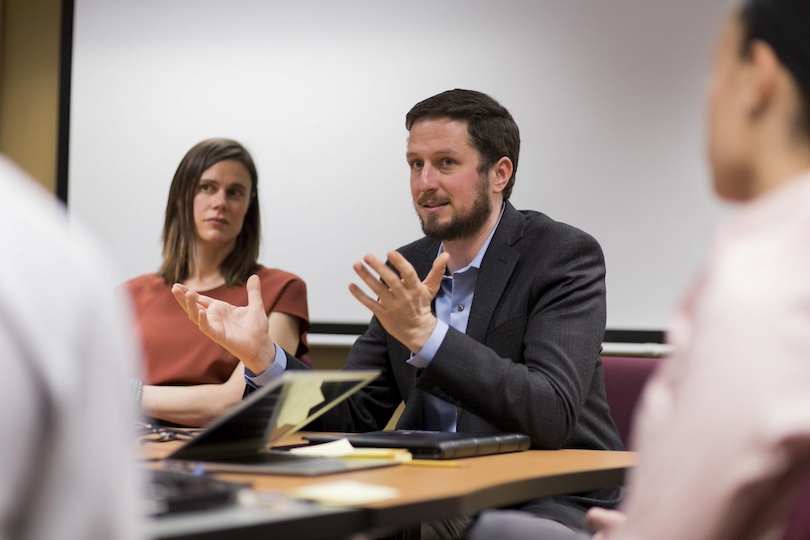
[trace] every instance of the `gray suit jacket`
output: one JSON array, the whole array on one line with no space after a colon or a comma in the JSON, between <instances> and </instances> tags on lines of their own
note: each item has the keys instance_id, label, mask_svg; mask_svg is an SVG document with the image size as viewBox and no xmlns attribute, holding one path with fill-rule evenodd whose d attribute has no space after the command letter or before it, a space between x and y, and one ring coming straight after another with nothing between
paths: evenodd
<instances>
[{"instance_id":1,"label":"gray suit jacket","mask_svg":"<svg viewBox=\"0 0 810 540\"><path fill-rule=\"evenodd\" d=\"M359 338L349 353L345 369L379 369L381 377L316 422L311 429L354 432L382 429L402 400L407 404L397 427L401 429L419 429L423 427L422 405L425 391L459 407L458 430L468 432L518 432L530 435L534 449L579 448L615 450L623 449L607 406L600 354L606 319L604 258L597 241L585 233L533 211L517 211L509 202L481 264L466 334L451 328L430 365L422 371L406 363L411 352L389 335L375 318L364 335ZM535 512L571 525L581 526L582 513L592 504L611 506L618 500L618 490L605 490L577 497L565 497L532 503ZM412 263L421 279L427 275L438 252L439 241L425 237L398 250ZM287 367L294 369L305 367L290 356Z\"/></svg>"}]
</instances>

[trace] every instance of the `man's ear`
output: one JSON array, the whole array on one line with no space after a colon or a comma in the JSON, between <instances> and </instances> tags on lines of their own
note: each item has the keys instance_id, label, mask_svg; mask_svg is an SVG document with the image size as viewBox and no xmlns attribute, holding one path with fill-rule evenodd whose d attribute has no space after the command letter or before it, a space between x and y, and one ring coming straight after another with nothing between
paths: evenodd
<instances>
[{"instance_id":1,"label":"man's ear","mask_svg":"<svg viewBox=\"0 0 810 540\"><path fill-rule=\"evenodd\" d=\"M749 77L748 99L749 111L752 115L758 115L768 108L776 94L780 67L778 57L770 45L760 40L755 40L750 44Z\"/></svg>"},{"instance_id":2,"label":"man's ear","mask_svg":"<svg viewBox=\"0 0 810 540\"><path fill-rule=\"evenodd\" d=\"M514 169L512 161L507 157L503 156L490 170L489 176L490 178L490 188L496 193L502 192L506 187L512 175Z\"/></svg>"}]
</instances>

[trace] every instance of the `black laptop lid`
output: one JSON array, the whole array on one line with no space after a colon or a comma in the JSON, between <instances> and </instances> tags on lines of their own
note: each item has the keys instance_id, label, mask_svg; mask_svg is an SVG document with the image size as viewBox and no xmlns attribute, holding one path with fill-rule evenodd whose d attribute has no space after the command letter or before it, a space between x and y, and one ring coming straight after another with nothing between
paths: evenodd
<instances>
[{"instance_id":1,"label":"black laptop lid","mask_svg":"<svg viewBox=\"0 0 810 540\"><path fill-rule=\"evenodd\" d=\"M264 452L269 444L297 431L379 376L377 371L289 371L270 384L254 392L230 411L204 428L202 432L170 455L169 459L197 460L236 457Z\"/></svg>"}]
</instances>

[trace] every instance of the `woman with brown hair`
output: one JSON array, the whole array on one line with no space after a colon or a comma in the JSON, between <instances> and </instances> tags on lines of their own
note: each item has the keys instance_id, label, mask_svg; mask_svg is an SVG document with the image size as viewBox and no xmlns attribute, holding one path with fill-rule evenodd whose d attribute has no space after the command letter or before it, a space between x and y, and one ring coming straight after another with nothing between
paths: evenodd
<instances>
[{"instance_id":1,"label":"woman with brown hair","mask_svg":"<svg viewBox=\"0 0 810 540\"><path fill-rule=\"evenodd\" d=\"M163 263L158 273L140 276L126 283L133 300L145 357L144 385L137 390L144 415L164 421L187 426L200 426L214 419L241 399L244 391L244 367L237 358L199 332L173 298L171 288L174 283L181 283L194 290L236 305L247 305L246 281L253 274L260 276L263 302L274 341L292 354L300 356L307 352L306 332L309 327L305 284L299 277L281 270L266 268L257 263L260 244L260 214L257 171L251 156L240 143L228 139L209 139L196 144L181 161L170 187L163 232Z\"/></svg>"}]
</instances>

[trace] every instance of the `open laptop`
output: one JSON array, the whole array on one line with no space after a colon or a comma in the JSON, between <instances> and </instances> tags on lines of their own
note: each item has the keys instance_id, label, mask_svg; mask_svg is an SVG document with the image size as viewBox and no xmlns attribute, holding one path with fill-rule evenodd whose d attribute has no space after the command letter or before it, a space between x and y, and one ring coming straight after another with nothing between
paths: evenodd
<instances>
[{"instance_id":1,"label":"open laptop","mask_svg":"<svg viewBox=\"0 0 810 540\"><path fill-rule=\"evenodd\" d=\"M294 433L329 410L377 377L378 371L289 371L268 385L257 390L227 413L204 428L198 435L170 454L165 461L166 467L199 472L207 471L261 473L302 476L314 476L361 469L393 465L392 460L357 459L345 460L294 455L287 452L270 450L268 446L284 437Z\"/></svg>"}]
</instances>

